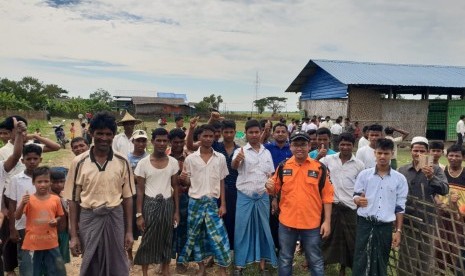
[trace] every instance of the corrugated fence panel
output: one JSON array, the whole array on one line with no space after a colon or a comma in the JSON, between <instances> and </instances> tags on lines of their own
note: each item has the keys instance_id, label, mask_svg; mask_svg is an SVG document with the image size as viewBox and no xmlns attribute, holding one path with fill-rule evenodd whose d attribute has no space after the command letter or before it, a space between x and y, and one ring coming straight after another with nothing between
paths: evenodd
<instances>
[{"instance_id":1,"label":"corrugated fence panel","mask_svg":"<svg viewBox=\"0 0 465 276\"><path fill-rule=\"evenodd\" d=\"M302 91L301 100L307 100L339 98L347 98L347 85L340 82L335 78L322 69L318 68L315 74L303 85Z\"/></svg>"}]
</instances>

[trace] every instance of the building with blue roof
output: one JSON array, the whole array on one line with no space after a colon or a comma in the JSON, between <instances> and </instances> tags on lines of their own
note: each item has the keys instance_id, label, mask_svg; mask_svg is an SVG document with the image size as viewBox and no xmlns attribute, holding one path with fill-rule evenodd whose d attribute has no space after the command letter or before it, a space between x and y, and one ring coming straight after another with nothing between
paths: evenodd
<instances>
[{"instance_id":1,"label":"building with blue roof","mask_svg":"<svg viewBox=\"0 0 465 276\"><path fill-rule=\"evenodd\" d=\"M456 138L455 131L455 125L461 114L465 114L465 67L451 66L396 64L327 60L315 60L309 61L285 92L301 93L299 104L300 108L306 115L329 116L333 118L340 116L349 117L352 122L359 121L362 126L373 123L380 123L386 126L393 126L409 130L412 137L416 135L426 135L433 139L452 140ZM406 99L412 95L416 95L421 99L413 100ZM443 100L434 100L438 95L442 96Z\"/></svg>"}]
</instances>

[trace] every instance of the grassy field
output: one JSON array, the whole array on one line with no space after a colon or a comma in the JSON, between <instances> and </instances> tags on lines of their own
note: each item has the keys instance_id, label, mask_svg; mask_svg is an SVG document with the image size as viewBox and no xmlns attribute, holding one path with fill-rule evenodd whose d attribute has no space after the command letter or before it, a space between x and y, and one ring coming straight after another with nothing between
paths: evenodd
<instances>
[{"instance_id":1,"label":"grassy field","mask_svg":"<svg viewBox=\"0 0 465 276\"><path fill-rule=\"evenodd\" d=\"M43 164L50 166L61 166L68 167L71 161L74 156L70 150L69 143L66 149L50 153L45 153L43 156ZM32 132L38 127L44 136L54 140L55 140L53 129L47 122L41 121L31 121L29 125L29 131ZM398 149L398 164L401 166L410 162L411 158L410 152L408 147ZM302 267L303 260L303 256L296 254L294 270L294 275L308 275L308 271ZM80 262L80 258L72 258L72 263L67 265L67 268L69 275L77 275L79 270ZM146 129L149 133L158 126L154 121L149 121L137 126L136 129ZM338 266L333 265L325 267L325 275L338 275ZM64 119L54 119L52 124L63 123L65 124L66 137L69 137L70 120L68 119L64 122L61 121ZM255 265L249 265L245 271L246 275L260 275ZM244 131L245 122L240 120L237 124L237 130ZM191 263L187 275L191 275L195 273L196 265ZM132 275L141 275L140 267L135 266L131 274ZM208 270L208 275L216 275L216 271L214 268ZM174 122L168 122L167 129L170 129L174 127ZM441 163L446 164L447 162L443 156ZM152 152L152 147L150 144L148 151ZM188 127L188 122L185 122L185 126ZM123 131L120 127L118 131ZM172 272L174 274L174 264ZM277 274L273 268L273 273ZM349 270L347 275L351 275ZM77 121L75 125L79 125ZM153 267L150 269L153 271Z\"/></svg>"}]
</instances>

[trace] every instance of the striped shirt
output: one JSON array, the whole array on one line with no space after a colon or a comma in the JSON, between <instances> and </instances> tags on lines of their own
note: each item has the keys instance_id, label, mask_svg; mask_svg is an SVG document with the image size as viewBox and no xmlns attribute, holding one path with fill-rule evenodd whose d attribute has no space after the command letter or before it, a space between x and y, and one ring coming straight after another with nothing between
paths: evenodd
<instances>
[{"instance_id":1,"label":"striped shirt","mask_svg":"<svg viewBox=\"0 0 465 276\"><path fill-rule=\"evenodd\" d=\"M260 147L259 152L255 151L248 142L243 148L245 157L238 168L238 176L236 186L239 191L247 195L251 196L255 194L263 194L265 191L265 184L268 179L275 171L271 154L262 144ZM234 160L241 150L237 148L232 159Z\"/></svg>"}]
</instances>

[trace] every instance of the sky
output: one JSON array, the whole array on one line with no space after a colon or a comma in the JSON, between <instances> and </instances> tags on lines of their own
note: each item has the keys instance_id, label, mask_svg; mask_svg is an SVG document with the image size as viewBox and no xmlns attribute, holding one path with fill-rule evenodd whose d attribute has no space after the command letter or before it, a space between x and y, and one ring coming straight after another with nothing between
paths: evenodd
<instances>
[{"instance_id":1,"label":"sky","mask_svg":"<svg viewBox=\"0 0 465 276\"><path fill-rule=\"evenodd\" d=\"M149 0L0 0L0 78L19 80L25 76L35 77L47 84L56 84L69 91L69 95L86 97L100 87L114 94L156 96L156 92L186 93L189 101L196 102L211 94L222 95L224 103L219 110L251 110L253 99L271 96L288 97L286 111L297 111L298 94L284 92L310 59L325 59L397 63L451 65L465 66L465 1L459 0L444 1L426 0L393 1L387 0L335 0L331 1L311 0L175 0L166 1Z\"/></svg>"}]
</instances>

